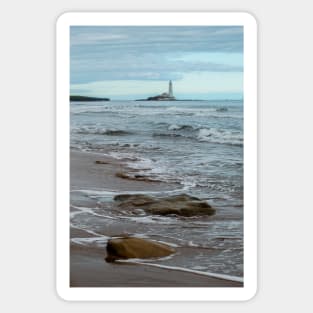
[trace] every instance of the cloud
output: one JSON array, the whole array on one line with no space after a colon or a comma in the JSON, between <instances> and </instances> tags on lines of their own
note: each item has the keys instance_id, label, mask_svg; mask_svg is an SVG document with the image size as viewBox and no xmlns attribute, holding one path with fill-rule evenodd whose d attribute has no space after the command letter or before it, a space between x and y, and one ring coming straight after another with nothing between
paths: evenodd
<instances>
[{"instance_id":1,"label":"cloud","mask_svg":"<svg viewBox=\"0 0 313 313\"><path fill-rule=\"evenodd\" d=\"M242 72L242 65L232 65L209 62L201 61L197 61L171 60L173 59L152 55L139 56L125 55L124 56L114 61L111 59L93 59L82 61L73 59L71 62L71 82L74 83L89 82L97 80L138 80L142 79L151 80L177 80L182 78L183 74L194 72Z\"/></svg>"},{"instance_id":2,"label":"cloud","mask_svg":"<svg viewBox=\"0 0 313 313\"><path fill-rule=\"evenodd\" d=\"M239 26L234 27L232 26L185 26L175 27L155 26L151 27L137 26L133 26L129 27L121 26L110 27L106 26L87 26L83 27L73 26L71 29L71 43L72 47L87 47L91 45L99 51L99 47L105 52L110 52L115 51L120 52L127 49L127 52L143 53L150 52L163 52L189 51L222 52L242 52L243 48L243 28Z\"/></svg>"},{"instance_id":3,"label":"cloud","mask_svg":"<svg viewBox=\"0 0 313 313\"><path fill-rule=\"evenodd\" d=\"M122 34L115 34L99 33L81 32L83 33L73 31L72 34L71 39L71 43L69 43L73 46L80 45L91 45L100 44L106 42L111 42L117 40L123 40L127 38L127 36Z\"/></svg>"},{"instance_id":4,"label":"cloud","mask_svg":"<svg viewBox=\"0 0 313 313\"><path fill-rule=\"evenodd\" d=\"M124 26L81 26L73 26L70 31L71 45L70 53L71 57L70 71L71 75L71 84L76 86L99 81L111 81L115 82L128 81L158 81L173 80L180 81L190 73L242 73L243 69L242 57L243 51L243 28L239 26L234 27L230 26L179 26L175 27L155 26L151 27L137 26L128 27Z\"/></svg>"}]
</instances>

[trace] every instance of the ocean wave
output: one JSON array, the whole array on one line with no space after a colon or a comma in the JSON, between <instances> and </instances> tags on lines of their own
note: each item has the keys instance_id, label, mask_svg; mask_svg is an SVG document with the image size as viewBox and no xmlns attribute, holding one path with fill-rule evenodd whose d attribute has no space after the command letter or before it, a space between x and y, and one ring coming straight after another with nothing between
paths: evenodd
<instances>
[{"instance_id":1,"label":"ocean wave","mask_svg":"<svg viewBox=\"0 0 313 313\"><path fill-rule=\"evenodd\" d=\"M81 127L72 129L72 133L81 134L86 134L103 135L120 136L125 135L129 135L134 133L129 131L117 129L110 129L99 127L100 128L95 127L91 127L83 126L85 127Z\"/></svg>"},{"instance_id":2,"label":"ocean wave","mask_svg":"<svg viewBox=\"0 0 313 313\"><path fill-rule=\"evenodd\" d=\"M157 132L153 133L152 137L169 138L179 138L196 140L200 142L209 142L213 143L234 145L243 146L243 136L241 131L223 129L211 128L207 128L199 126L183 125L172 124L167 127L168 132Z\"/></svg>"},{"instance_id":3,"label":"ocean wave","mask_svg":"<svg viewBox=\"0 0 313 313\"><path fill-rule=\"evenodd\" d=\"M102 105L104 104L93 105L87 104L89 105L79 106L71 106L71 113L75 114L79 114L108 113L118 113L132 108L136 108L136 106L134 105L116 105L118 104L110 105Z\"/></svg>"},{"instance_id":4,"label":"ocean wave","mask_svg":"<svg viewBox=\"0 0 313 313\"><path fill-rule=\"evenodd\" d=\"M202 128L201 130L200 128L197 137L198 140L204 142L208 142L224 144L237 145L242 146L243 144L243 139L242 134L238 131L234 131L224 130L213 128Z\"/></svg>"},{"instance_id":5,"label":"ocean wave","mask_svg":"<svg viewBox=\"0 0 313 313\"><path fill-rule=\"evenodd\" d=\"M243 116L242 112L237 112L229 111L228 107L214 107L190 108L174 107L170 107L166 109L167 114L182 115L191 116L219 118L226 118L241 119L244 117Z\"/></svg>"},{"instance_id":6,"label":"ocean wave","mask_svg":"<svg viewBox=\"0 0 313 313\"><path fill-rule=\"evenodd\" d=\"M207 113L199 112L195 114L195 116L200 117L207 117L221 119L243 119L243 118L242 114L225 114L225 112L223 111L217 111L214 113Z\"/></svg>"},{"instance_id":7,"label":"ocean wave","mask_svg":"<svg viewBox=\"0 0 313 313\"><path fill-rule=\"evenodd\" d=\"M143 157L136 153L131 153L119 151L112 151L108 153L109 156L122 161L127 167L123 173L125 173L125 177L129 176L131 180L132 179L156 181L160 182L180 184L185 185L183 190L187 190L191 185L184 184L184 178L177 175L177 173L173 172L169 169L169 165L164 163L164 159L159 159Z\"/></svg>"},{"instance_id":8,"label":"ocean wave","mask_svg":"<svg viewBox=\"0 0 313 313\"><path fill-rule=\"evenodd\" d=\"M215 109L217 110L215 111L220 112L224 112L228 111L228 108L226 107L220 107Z\"/></svg>"},{"instance_id":9,"label":"ocean wave","mask_svg":"<svg viewBox=\"0 0 313 313\"><path fill-rule=\"evenodd\" d=\"M186 124L178 124L162 123L158 123L159 128L161 128L159 132L155 132L151 135L154 137L177 137L192 138L193 136L193 132L197 130L199 126L195 126Z\"/></svg>"},{"instance_id":10,"label":"ocean wave","mask_svg":"<svg viewBox=\"0 0 313 313\"><path fill-rule=\"evenodd\" d=\"M155 137L187 137L183 135L182 134L174 133L153 133L152 136Z\"/></svg>"},{"instance_id":11,"label":"ocean wave","mask_svg":"<svg viewBox=\"0 0 313 313\"><path fill-rule=\"evenodd\" d=\"M168 126L168 130L190 130L194 129L194 127L190 125L182 125L172 124Z\"/></svg>"}]
</instances>

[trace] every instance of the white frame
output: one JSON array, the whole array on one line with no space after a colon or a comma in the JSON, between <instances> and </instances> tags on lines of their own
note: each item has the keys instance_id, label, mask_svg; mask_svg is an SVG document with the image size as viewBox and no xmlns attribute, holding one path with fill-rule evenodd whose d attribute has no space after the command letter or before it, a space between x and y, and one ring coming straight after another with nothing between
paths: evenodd
<instances>
[{"instance_id":1,"label":"white frame","mask_svg":"<svg viewBox=\"0 0 313 313\"><path fill-rule=\"evenodd\" d=\"M161 300L168 301L249 300L256 294L257 290L257 24L255 19L252 15L242 12L108 12L77 13L71 12L62 14L57 21L56 61L57 67L56 77L57 97L57 123L56 127L57 143L56 159L57 171L56 188L57 194L56 239L56 286L58 295L65 300L95 300L118 301L150 301ZM69 96L69 72L70 56L69 51L70 43L69 28L76 25L87 26L108 25L141 26L177 26L181 25L190 26L224 26L231 25L244 27L244 287L201 287L141 288L81 287L69 287L70 263L69 241L64 239L69 238L69 196Z\"/></svg>"}]
</instances>

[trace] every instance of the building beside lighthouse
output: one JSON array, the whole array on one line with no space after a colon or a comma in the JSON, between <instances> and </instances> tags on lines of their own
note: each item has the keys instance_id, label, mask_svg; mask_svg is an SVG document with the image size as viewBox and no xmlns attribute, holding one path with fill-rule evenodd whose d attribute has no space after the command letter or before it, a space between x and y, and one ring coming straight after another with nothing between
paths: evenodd
<instances>
[{"instance_id":1,"label":"building beside lighthouse","mask_svg":"<svg viewBox=\"0 0 313 313\"><path fill-rule=\"evenodd\" d=\"M176 99L173 94L173 84L171 80L169 82L168 88L168 92L165 92L159 95L151 97L149 97L146 99L143 100L158 101L172 101L176 100Z\"/></svg>"}]
</instances>

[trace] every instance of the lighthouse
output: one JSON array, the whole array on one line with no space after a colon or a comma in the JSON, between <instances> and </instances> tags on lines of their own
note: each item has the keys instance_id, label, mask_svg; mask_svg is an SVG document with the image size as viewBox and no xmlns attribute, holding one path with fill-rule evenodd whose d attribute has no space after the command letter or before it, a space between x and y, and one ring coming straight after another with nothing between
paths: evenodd
<instances>
[{"instance_id":1,"label":"lighthouse","mask_svg":"<svg viewBox=\"0 0 313 313\"><path fill-rule=\"evenodd\" d=\"M170 79L169 84L169 93L168 91L169 97L173 97L173 91L172 82Z\"/></svg>"},{"instance_id":2,"label":"lighthouse","mask_svg":"<svg viewBox=\"0 0 313 313\"><path fill-rule=\"evenodd\" d=\"M164 92L161 94L155 96L149 97L146 99L140 99L136 101L145 101L143 100L152 101L174 101L176 100L174 96L173 95L173 89L172 82L171 80L169 81L168 92Z\"/></svg>"}]
</instances>

